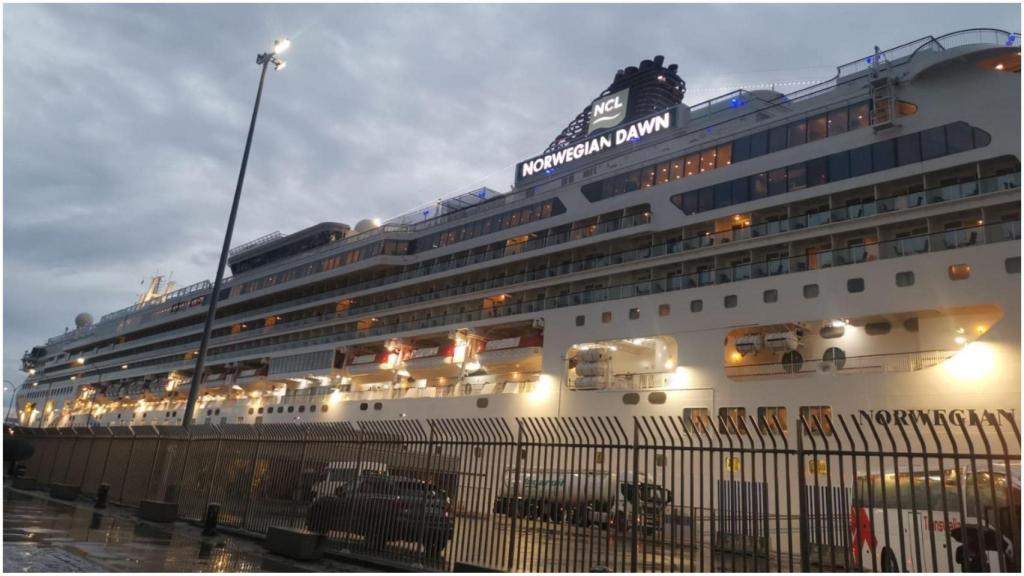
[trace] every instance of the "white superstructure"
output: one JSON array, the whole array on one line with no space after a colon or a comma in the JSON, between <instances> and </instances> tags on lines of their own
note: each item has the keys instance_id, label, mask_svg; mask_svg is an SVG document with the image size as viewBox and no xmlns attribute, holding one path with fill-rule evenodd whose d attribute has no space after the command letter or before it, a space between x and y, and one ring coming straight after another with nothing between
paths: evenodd
<instances>
[{"instance_id":1,"label":"white superstructure","mask_svg":"<svg viewBox=\"0 0 1024 576\"><path fill-rule=\"evenodd\" d=\"M972 30L912 42L840 67L834 80L793 94L739 91L692 107L682 103L683 83L660 57L620 73L603 96L601 126L586 133L589 106L544 154L517 165L515 189L505 195L483 188L386 222L324 223L290 235L272 234L233 250L194 421L203 425L446 417L656 415L777 417L780 422L833 411L1011 409L1020 404L1020 35L992 30ZM205 282L153 298L81 326L25 353L27 378L17 397L18 420L28 426L116 426L181 422L211 284ZM618 104L630 111L613 118Z\"/></svg>"}]
</instances>

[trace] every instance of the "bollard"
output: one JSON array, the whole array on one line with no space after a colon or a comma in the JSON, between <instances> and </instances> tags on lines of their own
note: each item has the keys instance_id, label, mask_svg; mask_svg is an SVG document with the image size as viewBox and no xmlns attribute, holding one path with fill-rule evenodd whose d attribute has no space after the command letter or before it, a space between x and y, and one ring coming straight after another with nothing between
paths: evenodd
<instances>
[{"instance_id":1,"label":"bollard","mask_svg":"<svg viewBox=\"0 0 1024 576\"><path fill-rule=\"evenodd\" d=\"M106 508L110 487L109 483L101 483L98 488L95 502L94 507L98 509L102 509Z\"/></svg>"},{"instance_id":2,"label":"bollard","mask_svg":"<svg viewBox=\"0 0 1024 576\"><path fill-rule=\"evenodd\" d=\"M202 535L208 537L217 535L217 527L220 505L217 503L210 503L208 506L203 528Z\"/></svg>"}]
</instances>

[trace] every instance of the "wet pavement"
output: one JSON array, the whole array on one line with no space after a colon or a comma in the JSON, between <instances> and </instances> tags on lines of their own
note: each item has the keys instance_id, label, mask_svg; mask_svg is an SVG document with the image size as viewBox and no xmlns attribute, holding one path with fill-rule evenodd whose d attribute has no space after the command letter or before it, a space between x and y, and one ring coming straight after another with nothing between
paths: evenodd
<instances>
[{"instance_id":1,"label":"wet pavement","mask_svg":"<svg viewBox=\"0 0 1024 576\"><path fill-rule=\"evenodd\" d=\"M40 493L14 490L5 487L3 493L3 572L344 572L367 571L366 567L329 559L314 563L298 562L266 552L258 541L223 533L211 538L202 537L200 528L185 523L161 524L136 519L133 510L114 507L98 512L85 502L67 503L54 500Z\"/></svg>"}]
</instances>

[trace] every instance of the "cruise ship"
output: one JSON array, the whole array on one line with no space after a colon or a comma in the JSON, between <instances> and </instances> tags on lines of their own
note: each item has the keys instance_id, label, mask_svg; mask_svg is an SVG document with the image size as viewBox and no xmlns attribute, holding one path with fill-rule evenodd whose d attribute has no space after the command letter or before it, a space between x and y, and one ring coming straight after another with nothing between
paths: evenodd
<instances>
[{"instance_id":1,"label":"cruise ship","mask_svg":"<svg viewBox=\"0 0 1024 576\"><path fill-rule=\"evenodd\" d=\"M1016 408L1020 403L1020 242L1021 50L1019 33L973 29L919 39L887 50L868 49L827 81L786 95L774 90L738 90L699 104L687 104L680 70L659 56L619 70L605 89L557 134L547 149L515 165L514 185L508 193L483 188L438 201L385 222L323 223L288 234L274 232L232 249L203 375L193 374L212 283L167 289L158 278L136 304L94 320L84 313L74 328L26 351L14 419L29 427L174 425L181 422L190 386L200 385L194 422L213 425L471 417L673 415L696 419L751 416L785 426L799 416Z\"/></svg>"}]
</instances>

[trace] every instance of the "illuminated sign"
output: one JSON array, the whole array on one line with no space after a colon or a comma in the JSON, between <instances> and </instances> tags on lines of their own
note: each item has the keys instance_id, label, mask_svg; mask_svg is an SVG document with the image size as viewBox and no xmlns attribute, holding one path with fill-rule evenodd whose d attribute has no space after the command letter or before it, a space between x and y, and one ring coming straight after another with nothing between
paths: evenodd
<instances>
[{"instance_id":1,"label":"illuminated sign","mask_svg":"<svg viewBox=\"0 0 1024 576\"><path fill-rule=\"evenodd\" d=\"M614 127L619 124L625 119L628 105L629 90L628 88L596 100L591 105L591 115L588 127L588 135L597 130Z\"/></svg>"},{"instance_id":2,"label":"illuminated sign","mask_svg":"<svg viewBox=\"0 0 1024 576\"><path fill-rule=\"evenodd\" d=\"M517 180L540 174L549 174L557 168L599 152L614 148L623 144L637 141L642 137L657 133L673 127L673 111L669 110L658 115L641 120L634 123L574 145L571 145L551 153L522 162L517 165L516 174Z\"/></svg>"}]
</instances>

